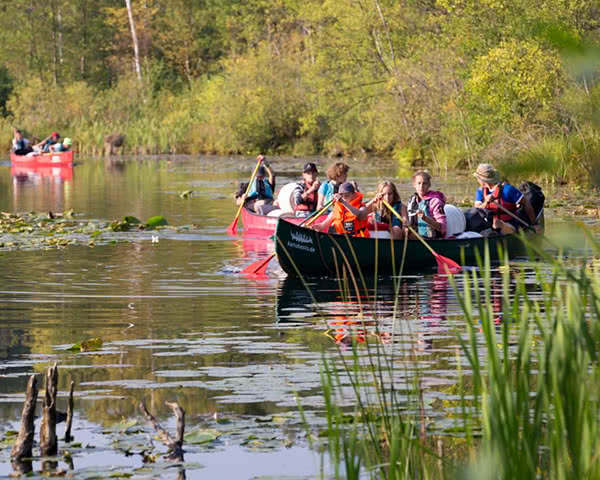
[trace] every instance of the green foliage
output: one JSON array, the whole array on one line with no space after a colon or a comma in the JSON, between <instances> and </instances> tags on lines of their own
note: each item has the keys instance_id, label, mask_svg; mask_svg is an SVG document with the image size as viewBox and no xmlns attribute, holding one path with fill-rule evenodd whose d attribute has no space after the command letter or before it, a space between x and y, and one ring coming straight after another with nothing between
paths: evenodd
<instances>
[{"instance_id":1,"label":"green foliage","mask_svg":"<svg viewBox=\"0 0 600 480\"><path fill-rule=\"evenodd\" d=\"M557 54L545 51L532 42L509 41L492 50L488 54L477 59L473 67L470 78L466 86L467 94L472 95L474 102L481 103L490 110L491 116L504 120L521 119L525 117L535 117L540 110L547 107L559 95L562 82L561 65Z\"/></svg>"}]
</instances>

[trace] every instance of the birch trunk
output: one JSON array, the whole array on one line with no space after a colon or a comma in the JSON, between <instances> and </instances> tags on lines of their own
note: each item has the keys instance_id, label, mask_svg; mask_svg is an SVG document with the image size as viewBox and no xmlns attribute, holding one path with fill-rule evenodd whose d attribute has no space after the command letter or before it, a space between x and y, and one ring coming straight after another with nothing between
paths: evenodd
<instances>
[{"instance_id":1,"label":"birch trunk","mask_svg":"<svg viewBox=\"0 0 600 480\"><path fill-rule=\"evenodd\" d=\"M141 82L142 78L139 54L139 48L136 30L133 16L131 0L125 0L127 8L128 15L134 50L134 59L136 72L138 80Z\"/></svg>"}]
</instances>

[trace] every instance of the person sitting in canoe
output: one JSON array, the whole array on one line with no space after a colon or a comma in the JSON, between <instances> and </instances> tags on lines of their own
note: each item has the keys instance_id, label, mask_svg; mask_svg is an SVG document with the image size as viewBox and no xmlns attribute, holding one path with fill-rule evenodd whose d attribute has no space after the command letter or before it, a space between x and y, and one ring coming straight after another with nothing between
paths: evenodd
<instances>
[{"instance_id":1,"label":"person sitting in canoe","mask_svg":"<svg viewBox=\"0 0 600 480\"><path fill-rule=\"evenodd\" d=\"M68 137L67 137L63 139L62 143L58 143L51 145L50 144L49 151L52 152L66 152L70 150L72 145L72 139Z\"/></svg>"},{"instance_id":2,"label":"person sitting in canoe","mask_svg":"<svg viewBox=\"0 0 600 480\"><path fill-rule=\"evenodd\" d=\"M303 180L299 182L292 192L294 204L294 209L296 217L306 217L316 210L318 202L318 191L320 187L320 183L317 178L318 172L316 165L312 162L309 162L304 165L303 172Z\"/></svg>"},{"instance_id":3,"label":"person sitting in canoe","mask_svg":"<svg viewBox=\"0 0 600 480\"><path fill-rule=\"evenodd\" d=\"M408 215L406 206L401 201L400 195L395 184L389 180L385 180L378 185L377 189L376 196L366 204L370 214L369 219L369 224L378 223L384 223L390 226L390 237L393 239L403 239L403 223L408 226ZM403 220L398 219L381 201L384 200L388 203L399 213Z\"/></svg>"},{"instance_id":4,"label":"person sitting in canoe","mask_svg":"<svg viewBox=\"0 0 600 480\"><path fill-rule=\"evenodd\" d=\"M333 210L324 221L314 226L315 230L324 231L329 231L330 227L334 227L335 233L361 237L369 237L368 208L363 201L363 194L356 191L355 186L349 182L345 182L339 186L338 193L333 194L334 204Z\"/></svg>"},{"instance_id":5,"label":"person sitting in canoe","mask_svg":"<svg viewBox=\"0 0 600 480\"><path fill-rule=\"evenodd\" d=\"M518 220L505 211L507 211L515 215L519 207L523 208L527 215L530 225L534 225L536 221L535 211L525 196L515 187L504 181L501 181L501 174L490 164L480 164L477 168L473 175L477 178L480 186L477 190L474 206L493 212L492 228L501 233L506 234L515 233L520 224Z\"/></svg>"},{"instance_id":6,"label":"person sitting in canoe","mask_svg":"<svg viewBox=\"0 0 600 480\"><path fill-rule=\"evenodd\" d=\"M407 208L408 216L412 227L424 238L444 238L446 231L446 216L444 212L445 197L442 192L430 190L431 184L431 178L430 174L424 171L419 171L413 176L412 181L415 192L410 199Z\"/></svg>"},{"instance_id":7,"label":"person sitting in canoe","mask_svg":"<svg viewBox=\"0 0 600 480\"><path fill-rule=\"evenodd\" d=\"M19 155L26 155L33 151L29 140L23 136L23 132L19 129L13 128L14 137L12 141L12 145L11 150L14 154Z\"/></svg>"},{"instance_id":8,"label":"person sitting in canoe","mask_svg":"<svg viewBox=\"0 0 600 480\"><path fill-rule=\"evenodd\" d=\"M269 212L278 208L274 201L275 181L275 176L270 166L266 163L264 155L260 155L256 158L260 163L255 179L247 195L242 195L237 201L239 206L239 202L244 202L246 207L251 210L260 215L267 215ZM268 174L268 180L264 179Z\"/></svg>"},{"instance_id":9,"label":"person sitting in canoe","mask_svg":"<svg viewBox=\"0 0 600 480\"><path fill-rule=\"evenodd\" d=\"M345 182L346 182L348 172L350 168L349 166L342 162L336 162L327 169L326 173L328 180L321 185L318 191L318 201L317 210L320 210L326 204L332 200L334 194L338 193L339 186Z\"/></svg>"},{"instance_id":10,"label":"person sitting in canoe","mask_svg":"<svg viewBox=\"0 0 600 480\"><path fill-rule=\"evenodd\" d=\"M51 135L47 137L41 142L33 146L34 151L38 153L46 153L50 152L50 146L51 146L59 142L60 137L59 133L55 131L51 133Z\"/></svg>"}]
</instances>

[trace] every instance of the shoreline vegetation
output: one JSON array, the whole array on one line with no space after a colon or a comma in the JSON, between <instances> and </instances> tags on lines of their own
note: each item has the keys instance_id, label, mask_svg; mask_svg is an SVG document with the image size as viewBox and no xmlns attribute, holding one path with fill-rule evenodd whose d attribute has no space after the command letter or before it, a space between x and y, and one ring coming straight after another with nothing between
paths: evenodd
<instances>
[{"instance_id":1,"label":"shoreline vegetation","mask_svg":"<svg viewBox=\"0 0 600 480\"><path fill-rule=\"evenodd\" d=\"M552 181L600 185L600 147L599 20L594 2L541 1L433 0L403 4L379 0L370 3L275 0L195 2L176 0L79 2L62 0L43 7L18 0L8 5L2 18L6 47L0 57L0 143L9 149L12 125L24 129L31 139L57 130L74 138L76 151L91 155L103 153L106 136L117 133L126 136L121 153L148 154L159 153L272 154L393 157L402 167L423 166L442 169L472 168L484 160L499 165L503 172Z\"/></svg>"}]
</instances>

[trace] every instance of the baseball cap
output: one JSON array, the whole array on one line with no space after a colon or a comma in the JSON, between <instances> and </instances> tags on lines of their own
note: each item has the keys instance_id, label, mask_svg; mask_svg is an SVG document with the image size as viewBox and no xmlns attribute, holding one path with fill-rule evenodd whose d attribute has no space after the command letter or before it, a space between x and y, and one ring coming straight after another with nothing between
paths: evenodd
<instances>
[{"instance_id":1,"label":"baseball cap","mask_svg":"<svg viewBox=\"0 0 600 480\"><path fill-rule=\"evenodd\" d=\"M342 184L341 184L338 191L340 193L355 193L355 189L354 185L350 182L346 182Z\"/></svg>"},{"instance_id":2,"label":"baseball cap","mask_svg":"<svg viewBox=\"0 0 600 480\"><path fill-rule=\"evenodd\" d=\"M308 162L304 165L303 169L303 173L305 173L313 171L316 173L318 173L317 167L316 167L315 163L311 162Z\"/></svg>"}]
</instances>

